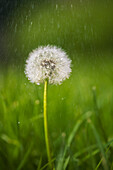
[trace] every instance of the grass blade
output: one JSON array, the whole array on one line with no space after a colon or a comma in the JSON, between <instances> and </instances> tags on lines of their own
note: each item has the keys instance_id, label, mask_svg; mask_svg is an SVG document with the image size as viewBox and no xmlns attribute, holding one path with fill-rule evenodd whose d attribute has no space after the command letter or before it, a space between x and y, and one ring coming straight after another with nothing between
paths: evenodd
<instances>
[{"instance_id":1,"label":"grass blade","mask_svg":"<svg viewBox=\"0 0 113 170\"><path fill-rule=\"evenodd\" d=\"M64 164L63 169L65 170L66 169L70 159L70 156L68 156L65 161Z\"/></svg>"},{"instance_id":2,"label":"grass blade","mask_svg":"<svg viewBox=\"0 0 113 170\"><path fill-rule=\"evenodd\" d=\"M64 161L66 154L69 148L70 147L73 140L75 136L81 125L84 121L85 120L90 117L92 113L90 112L88 112L84 114L80 120L79 119L73 129L68 138L67 143L64 149L64 152L61 153L63 153L62 156L60 152L60 159L58 160L58 164L56 170L62 170L63 168L63 164L65 164ZM69 161L68 162L69 164Z\"/></svg>"},{"instance_id":3,"label":"grass blade","mask_svg":"<svg viewBox=\"0 0 113 170\"><path fill-rule=\"evenodd\" d=\"M96 170L98 169L102 162L104 158L102 157L95 169ZM106 154L108 152L111 146L109 145L106 151ZM112 142L113 142L113 141L112 140Z\"/></svg>"},{"instance_id":4,"label":"grass blade","mask_svg":"<svg viewBox=\"0 0 113 170\"><path fill-rule=\"evenodd\" d=\"M21 162L17 169L17 170L21 170L25 163L32 149L33 145L33 144L32 142L28 150L24 156L24 157Z\"/></svg>"},{"instance_id":5,"label":"grass blade","mask_svg":"<svg viewBox=\"0 0 113 170\"><path fill-rule=\"evenodd\" d=\"M101 141L98 133L93 123L92 122L91 120L89 123L92 129L96 140L99 148L101 152L102 156L104 160L104 163L103 168L106 170L108 170L107 158L106 157L103 145Z\"/></svg>"},{"instance_id":6,"label":"grass blade","mask_svg":"<svg viewBox=\"0 0 113 170\"><path fill-rule=\"evenodd\" d=\"M49 162L43 166L40 170L42 170L46 168L48 165L49 167L49 164L55 161L55 158L50 161L52 162ZM54 170L54 168L52 169Z\"/></svg>"},{"instance_id":7,"label":"grass blade","mask_svg":"<svg viewBox=\"0 0 113 170\"><path fill-rule=\"evenodd\" d=\"M42 161L42 157L40 157L39 163L37 169L38 170L40 170Z\"/></svg>"}]
</instances>

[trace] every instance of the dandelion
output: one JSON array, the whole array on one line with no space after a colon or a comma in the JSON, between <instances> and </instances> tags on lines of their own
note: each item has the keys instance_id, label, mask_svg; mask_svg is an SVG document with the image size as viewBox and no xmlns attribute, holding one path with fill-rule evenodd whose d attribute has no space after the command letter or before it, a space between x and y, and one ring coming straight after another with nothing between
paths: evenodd
<instances>
[{"instance_id":1,"label":"dandelion","mask_svg":"<svg viewBox=\"0 0 113 170\"><path fill-rule=\"evenodd\" d=\"M53 46L47 45L49 46L42 46L34 50L29 55L28 59L26 60L25 73L28 78L32 83L37 83L35 84L40 85L40 83L44 83L44 122L45 140L46 145L48 160L49 164L51 169L52 169L52 162L51 158L49 140L47 118L47 84L56 84L54 85L61 84L65 79L69 78L71 71L71 61L68 57L65 51L64 51L60 48L55 47L57 46Z\"/></svg>"},{"instance_id":2,"label":"dandelion","mask_svg":"<svg viewBox=\"0 0 113 170\"><path fill-rule=\"evenodd\" d=\"M26 63L25 73L28 78L32 83L36 83L38 86L41 82L42 83L47 79L48 79L48 83L53 84L61 84L63 80L64 80L70 76L71 69L70 67L71 61L68 57L66 53L62 50L61 49L54 46L48 46L50 45L44 47L40 47L34 50L30 53L29 57L26 62L27 64Z\"/></svg>"}]
</instances>

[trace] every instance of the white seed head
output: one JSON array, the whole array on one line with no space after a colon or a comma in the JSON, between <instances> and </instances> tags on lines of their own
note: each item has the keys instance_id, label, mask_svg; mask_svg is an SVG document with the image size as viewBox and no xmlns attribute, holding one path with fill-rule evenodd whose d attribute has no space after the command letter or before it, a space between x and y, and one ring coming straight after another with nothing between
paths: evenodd
<instances>
[{"instance_id":1,"label":"white seed head","mask_svg":"<svg viewBox=\"0 0 113 170\"><path fill-rule=\"evenodd\" d=\"M61 84L64 79L69 78L71 71L70 64L71 66L71 61L68 57L66 53L61 49L56 47L57 46L53 46L47 45L49 46L41 46L38 48L34 50L29 55L28 59L26 60L25 73L28 78L32 83L36 83L38 85L41 83L43 83L45 79L48 79L48 82L51 84Z\"/></svg>"}]
</instances>

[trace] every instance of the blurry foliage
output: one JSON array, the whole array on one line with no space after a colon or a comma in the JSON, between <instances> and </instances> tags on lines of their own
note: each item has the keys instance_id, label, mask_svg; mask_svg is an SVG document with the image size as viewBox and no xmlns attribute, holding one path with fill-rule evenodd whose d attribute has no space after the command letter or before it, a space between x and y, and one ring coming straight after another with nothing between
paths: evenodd
<instances>
[{"instance_id":1,"label":"blurry foliage","mask_svg":"<svg viewBox=\"0 0 113 170\"><path fill-rule=\"evenodd\" d=\"M31 50L36 48L40 45L45 45L50 44L57 45L65 49L69 53L72 58L76 60L78 53L92 53L97 55L98 52L107 51L111 52L113 44L113 1L77 1L72 0L68 1L46 1L48 0L42 1L25 1L25 0L21 2L16 1L17 5L13 9L6 7L9 9L8 15L4 18L4 23L1 27L1 61L5 63L10 62L15 64L19 63L23 63L25 58L26 58ZM5 8L8 3L4 3Z\"/></svg>"},{"instance_id":2,"label":"blurry foliage","mask_svg":"<svg viewBox=\"0 0 113 170\"><path fill-rule=\"evenodd\" d=\"M113 82L111 78L113 68L111 62L106 63L106 68L109 68L106 76L106 72L99 67L98 63L95 70L93 68L91 62L88 68L82 63L81 67L78 68L78 72L74 67L70 79L65 81L61 86L57 86L49 85L48 92L48 107L49 129L52 153L57 170L67 169L71 170L76 169L84 169L85 166L87 170L94 169L99 163L99 168L106 170L106 167L110 168L112 166L113 152L112 145L113 141L112 126L113 108L112 104L113 100L113 90L112 86ZM41 163L41 168L47 165L47 157L45 147L43 125L43 85L38 86L34 84L29 83L22 70L20 71L16 68L11 67L6 70L0 71L0 81L1 79L0 88L0 164L3 170L8 168L12 170L18 169L25 169L32 170L37 168Z\"/></svg>"}]
</instances>

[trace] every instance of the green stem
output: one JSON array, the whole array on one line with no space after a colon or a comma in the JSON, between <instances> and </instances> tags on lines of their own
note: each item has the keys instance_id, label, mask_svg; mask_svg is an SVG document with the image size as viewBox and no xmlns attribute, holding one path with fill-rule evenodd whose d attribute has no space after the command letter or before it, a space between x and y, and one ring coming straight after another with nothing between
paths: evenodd
<instances>
[{"instance_id":1,"label":"green stem","mask_svg":"<svg viewBox=\"0 0 113 170\"><path fill-rule=\"evenodd\" d=\"M51 156L50 151L49 139L48 130L47 114L47 80L45 80L44 87L44 124L45 138L46 147L48 159L49 165L52 170Z\"/></svg>"}]
</instances>

